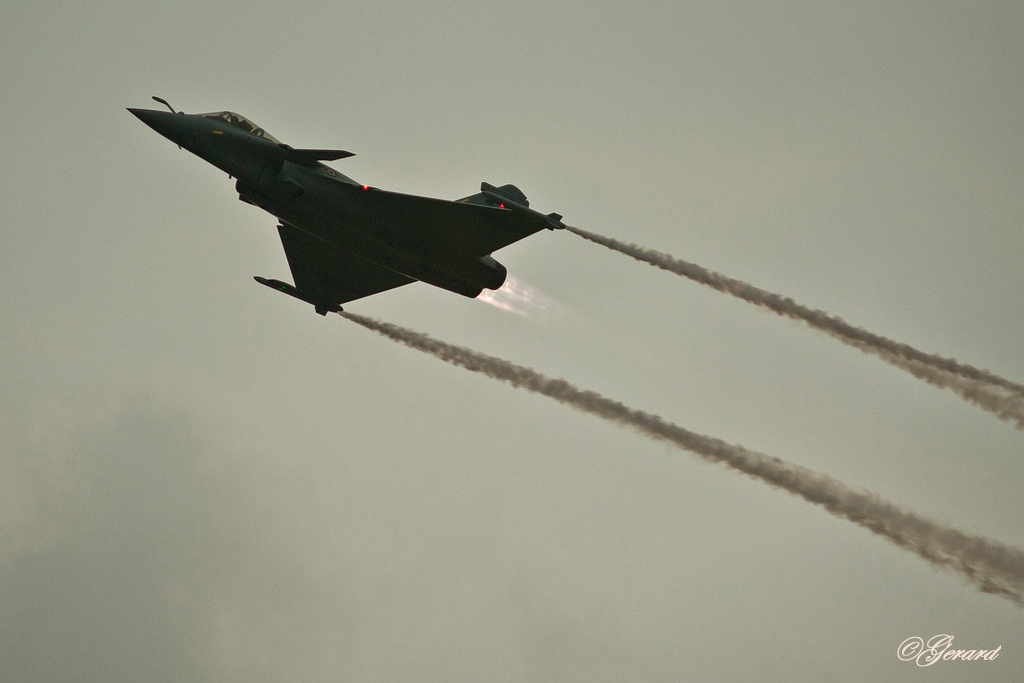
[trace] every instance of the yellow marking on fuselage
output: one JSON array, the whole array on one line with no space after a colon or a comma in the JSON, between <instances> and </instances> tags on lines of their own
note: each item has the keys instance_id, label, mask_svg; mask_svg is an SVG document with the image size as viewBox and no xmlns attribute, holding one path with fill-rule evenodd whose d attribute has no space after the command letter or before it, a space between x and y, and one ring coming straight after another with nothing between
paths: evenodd
<instances>
[{"instance_id":1,"label":"yellow marking on fuselage","mask_svg":"<svg viewBox=\"0 0 1024 683\"><path fill-rule=\"evenodd\" d=\"M213 130L212 133L215 134L223 134L223 131L217 130Z\"/></svg>"}]
</instances>

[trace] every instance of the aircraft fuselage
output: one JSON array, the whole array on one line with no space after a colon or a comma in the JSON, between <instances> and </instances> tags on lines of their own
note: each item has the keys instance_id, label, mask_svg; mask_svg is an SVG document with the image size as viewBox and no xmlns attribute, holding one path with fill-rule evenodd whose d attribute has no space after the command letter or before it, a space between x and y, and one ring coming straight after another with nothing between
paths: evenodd
<instances>
[{"instance_id":1,"label":"aircraft fuselage","mask_svg":"<svg viewBox=\"0 0 1024 683\"><path fill-rule=\"evenodd\" d=\"M418 280L470 297L476 297L483 288L498 289L504 281L508 271L489 254L493 251L544 228L564 228L558 214L543 215L530 208L525 196L512 185L495 187L483 182L480 193L455 202L384 191L361 184L320 162L352 156L343 150L295 149L278 141L246 119L231 112L193 114L129 108L130 113L173 142L234 177L239 198L276 216L297 287L280 289L316 305L318 312L341 309L339 303ZM260 283L279 282L260 277Z\"/></svg>"}]
</instances>

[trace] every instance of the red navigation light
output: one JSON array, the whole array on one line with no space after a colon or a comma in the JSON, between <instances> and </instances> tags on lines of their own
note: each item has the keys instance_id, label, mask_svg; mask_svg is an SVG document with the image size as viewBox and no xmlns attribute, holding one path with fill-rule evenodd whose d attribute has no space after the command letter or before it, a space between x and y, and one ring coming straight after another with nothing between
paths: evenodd
<instances>
[{"instance_id":1,"label":"red navigation light","mask_svg":"<svg viewBox=\"0 0 1024 683\"><path fill-rule=\"evenodd\" d=\"M362 185L362 188L364 191L369 189L369 186L367 185Z\"/></svg>"},{"instance_id":2,"label":"red navigation light","mask_svg":"<svg viewBox=\"0 0 1024 683\"><path fill-rule=\"evenodd\" d=\"M504 203L500 203L499 206L499 208L503 209L505 208L505 204Z\"/></svg>"}]
</instances>

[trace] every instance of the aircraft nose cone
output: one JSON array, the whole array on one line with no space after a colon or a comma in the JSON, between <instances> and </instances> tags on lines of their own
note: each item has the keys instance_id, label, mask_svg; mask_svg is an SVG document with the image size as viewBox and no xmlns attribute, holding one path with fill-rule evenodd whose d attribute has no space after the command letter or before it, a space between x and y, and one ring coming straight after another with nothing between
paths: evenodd
<instances>
[{"instance_id":1,"label":"aircraft nose cone","mask_svg":"<svg viewBox=\"0 0 1024 683\"><path fill-rule=\"evenodd\" d=\"M128 111L154 130L179 145L186 131L187 126L184 115L155 110L132 108L128 108Z\"/></svg>"},{"instance_id":2,"label":"aircraft nose cone","mask_svg":"<svg viewBox=\"0 0 1024 683\"><path fill-rule=\"evenodd\" d=\"M174 115L169 112L163 112L154 110L135 108L128 108L127 110L139 119L154 129L159 125L163 118Z\"/></svg>"}]
</instances>

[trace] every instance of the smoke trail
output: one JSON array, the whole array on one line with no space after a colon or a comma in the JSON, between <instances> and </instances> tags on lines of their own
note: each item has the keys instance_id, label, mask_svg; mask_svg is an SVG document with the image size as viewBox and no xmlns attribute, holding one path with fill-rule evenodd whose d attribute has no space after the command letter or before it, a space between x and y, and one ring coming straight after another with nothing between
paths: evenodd
<instances>
[{"instance_id":1,"label":"smoke trail","mask_svg":"<svg viewBox=\"0 0 1024 683\"><path fill-rule=\"evenodd\" d=\"M686 430L655 415L633 409L591 391L582 390L561 379L553 379L531 369L466 348L446 343L405 328L348 312L341 312L342 316L393 340L433 355L445 361L546 396L569 406L630 428L652 438L668 442L710 461L722 463L750 476L787 491L861 526L922 557L934 565L958 572L979 590L1002 596L1024 607L1024 551L981 537L971 536L919 516L890 503L873 493L855 491L830 476L716 439Z\"/></svg>"},{"instance_id":2,"label":"smoke trail","mask_svg":"<svg viewBox=\"0 0 1024 683\"><path fill-rule=\"evenodd\" d=\"M966 401L994 414L1001 419L1013 423L1017 429L1024 430L1024 396L985 382L968 379L917 361L889 353L873 346L846 339L842 341L868 354L874 355L886 362L936 387L948 389L957 394Z\"/></svg>"},{"instance_id":3,"label":"smoke trail","mask_svg":"<svg viewBox=\"0 0 1024 683\"><path fill-rule=\"evenodd\" d=\"M1024 385L1006 379L987 371L934 354L930 354L852 325L823 311L806 307L787 297L767 291L664 253L625 243L569 225L568 230L584 238L660 268L685 277L771 310L780 315L799 320L861 350L878 356L898 367L903 367L890 358L901 358L934 368L965 379L997 386L1024 397ZM936 376L933 384L956 390L956 383L940 384L940 376ZM1024 421L1024 411L1018 410L1012 419L1019 422ZM1006 405L991 412L1010 410Z\"/></svg>"}]
</instances>

